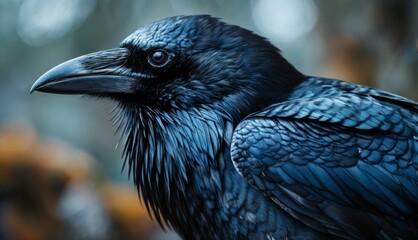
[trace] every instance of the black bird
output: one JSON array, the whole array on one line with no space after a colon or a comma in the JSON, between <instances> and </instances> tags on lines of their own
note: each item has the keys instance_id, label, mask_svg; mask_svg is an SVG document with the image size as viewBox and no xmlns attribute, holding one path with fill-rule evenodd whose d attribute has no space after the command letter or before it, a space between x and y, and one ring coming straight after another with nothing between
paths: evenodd
<instances>
[{"instance_id":1,"label":"black bird","mask_svg":"<svg viewBox=\"0 0 418 240\"><path fill-rule=\"evenodd\" d=\"M85 94L117 100L118 120L126 140L124 155L143 201L161 225L171 227L185 239L316 239L334 238L357 239L418 239L418 103L390 93L337 80L307 76L301 73L282 57L279 50L265 39L249 31L208 16L178 16L164 19L138 30L124 40L117 48L89 54L66 62L52 69L39 78L30 91L71 94Z\"/></svg>"}]
</instances>

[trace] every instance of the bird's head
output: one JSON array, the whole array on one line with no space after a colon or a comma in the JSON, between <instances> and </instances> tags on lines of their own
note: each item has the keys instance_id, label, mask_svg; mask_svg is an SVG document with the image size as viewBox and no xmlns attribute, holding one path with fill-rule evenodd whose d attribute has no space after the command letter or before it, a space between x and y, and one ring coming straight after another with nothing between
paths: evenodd
<instances>
[{"instance_id":1,"label":"bird's head","mask_svg":"<svg viewBox=\"0 0 418 240\"><path fill-rule=\"evenodd\" d=\"M185 109L202 105L213 105L220 101L240 111L248 107L250 101L264 105L274 100L283 99L290 89L305 78L280 55L279 50L262 37L240 27L226 24L218 19L208 16L178 16L164 19L139 29L120 43L119 47L89 54L67 61L53 68L40 77L30 91L37 91L67 94L84 94L111 98L126 103L154 108L161 110Z\"/></svg>"}]
</instances>

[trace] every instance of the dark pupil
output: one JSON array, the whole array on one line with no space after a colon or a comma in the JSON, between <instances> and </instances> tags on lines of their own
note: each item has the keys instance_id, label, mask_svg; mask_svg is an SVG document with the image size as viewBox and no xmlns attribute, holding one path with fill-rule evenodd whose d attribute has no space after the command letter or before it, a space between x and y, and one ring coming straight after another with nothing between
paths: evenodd
<instances>
[{"instance_id":1,"label":"dark pupil","mask_svg":"<svg viewBox=\"0 0 418 240\"><path fill-rule=\"evenodd\" d=\"M166 54L160 51L157 51L152 54L152 59L153 63L159 65L165 63L165 62L167 58Z\"/></svg>"}]
</instances>

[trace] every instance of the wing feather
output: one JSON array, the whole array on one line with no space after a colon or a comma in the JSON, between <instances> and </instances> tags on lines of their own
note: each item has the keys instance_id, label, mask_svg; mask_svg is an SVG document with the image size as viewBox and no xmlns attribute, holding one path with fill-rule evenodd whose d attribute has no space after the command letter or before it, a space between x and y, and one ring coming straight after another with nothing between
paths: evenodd
<instances>
[{"instance_id":1,"label":"wing feather","mask_svg":"<svg viewBox=\"0 0 418 240\"><path fill-rule=\"evenodd\" d=\"M252 115L240 123L234 132L231 151L233 161L237 169L249 183L259 190L296 218L317 229L350 239L363 238L418 238L418 121L416 104L400 97L370 89L369 94L363 89L345 87L343 91L322 92L319 96L304 97L273 105L262 111Z\"/></svg>"}]
</instances>

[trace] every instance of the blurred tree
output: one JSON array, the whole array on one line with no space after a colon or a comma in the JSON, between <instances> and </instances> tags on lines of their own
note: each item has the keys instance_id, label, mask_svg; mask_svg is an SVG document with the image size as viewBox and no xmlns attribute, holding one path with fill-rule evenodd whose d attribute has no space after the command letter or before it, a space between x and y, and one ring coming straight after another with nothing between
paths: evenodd
<instances>
[{"instance_id":1,"label":"blurred tree","mask_svg":"<svg viewBox=\"0 0 418 240\"><path fill-rule=\"evenodd\" d=\"M0 239L38 240L47 239L152 239L160 230L158 224L150 220L147 211L140 205L136 189L110 183L101 184L93 182L95 173L95 160L89 155L57 140L46 142L39 140L35 131L30 127L18 124L9 124L0 129ZM99 187L95 187L96 183Z\"/></svg>"}]
</instances>

